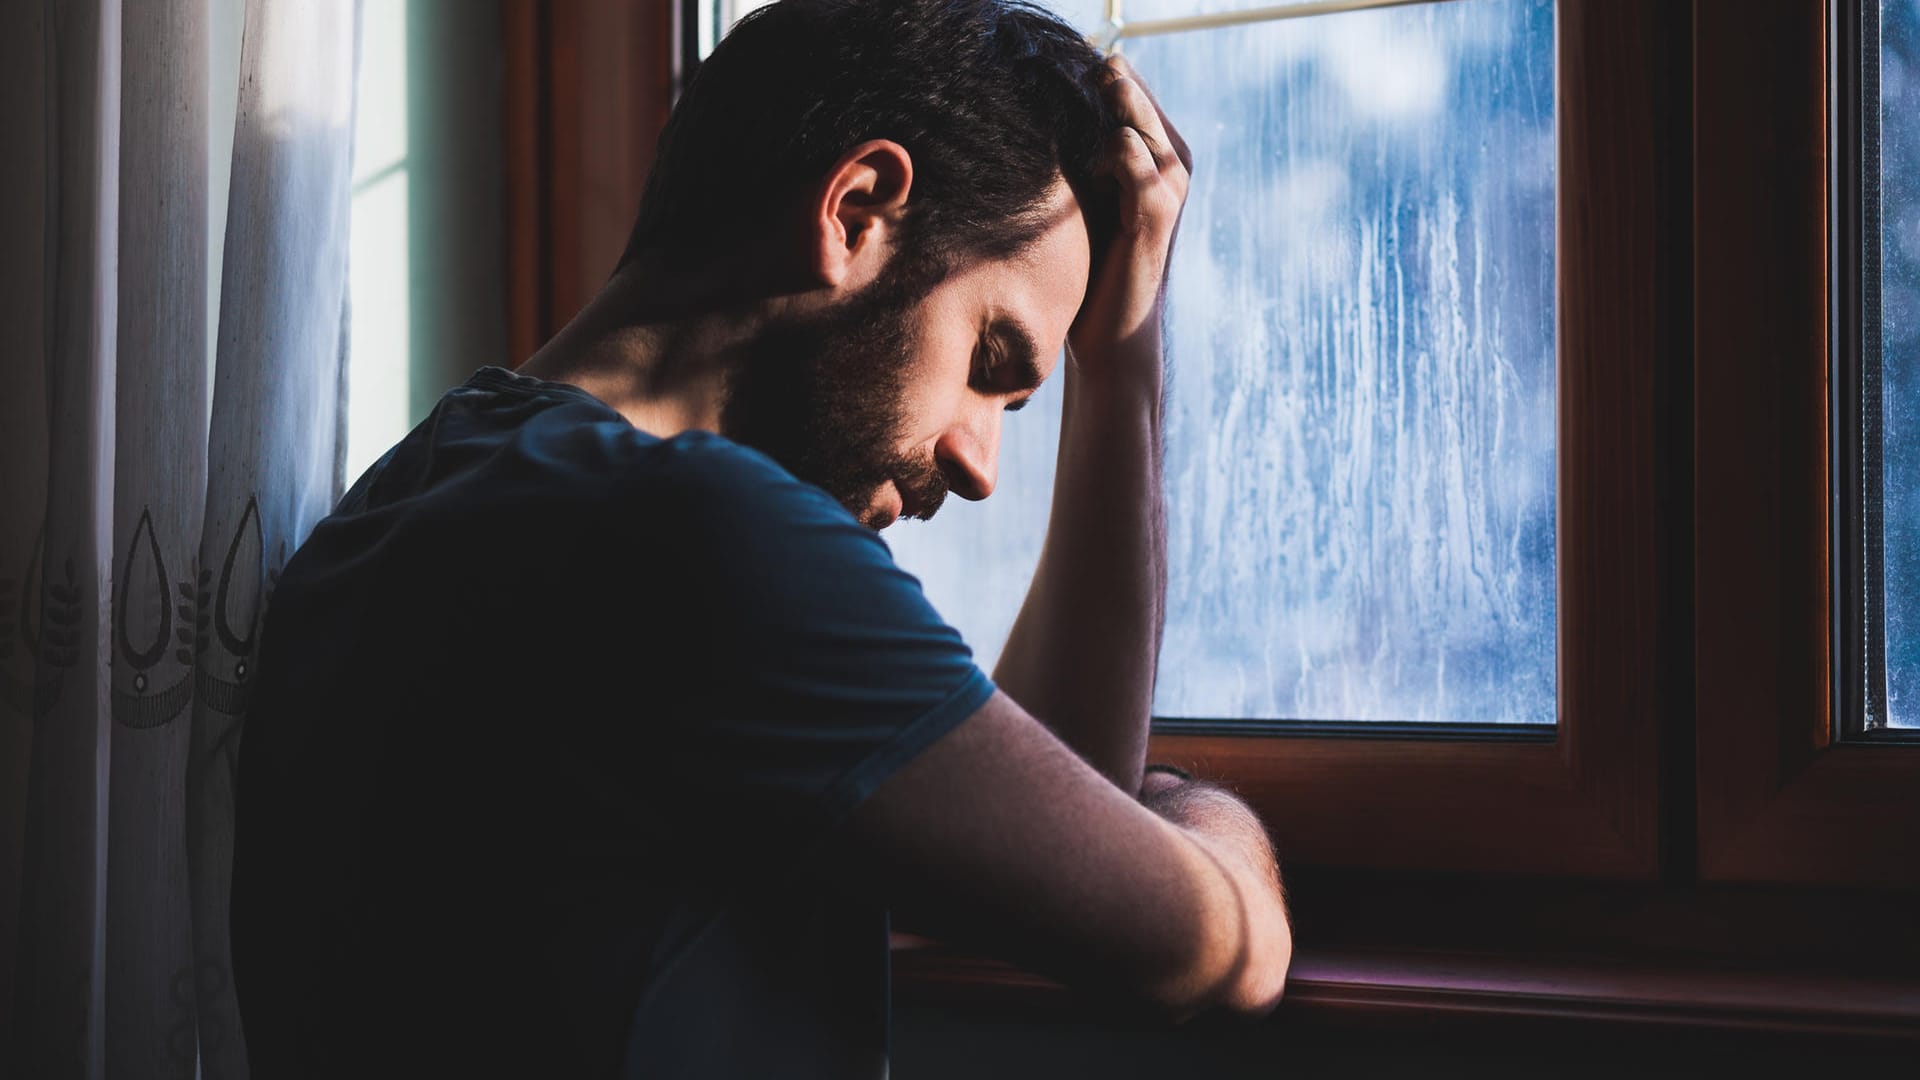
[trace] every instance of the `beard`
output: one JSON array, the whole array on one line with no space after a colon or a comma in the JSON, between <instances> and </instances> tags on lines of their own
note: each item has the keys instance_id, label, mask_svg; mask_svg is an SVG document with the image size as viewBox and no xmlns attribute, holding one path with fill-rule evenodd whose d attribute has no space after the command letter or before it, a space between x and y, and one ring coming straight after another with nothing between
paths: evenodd
<instances>
[{"instance_id":1,"label":"beard","mask_svg":"<svg viewBox=\"0 0 1920 1080\"><path fill-rule=\"evenodd\" d=\"M869 527L881 527L872 501L888 480L897 484L909 516L930 519L944 500L949 487L931 452L905 455L897 450L907 431L905 408L906 371L913 342L912 311L926 291L885 277L860 293L823 311L773 324L744 346L733 370L720 417L721 435L766 454L799 479L820 487Z\"/></svg>"}]
</instances>

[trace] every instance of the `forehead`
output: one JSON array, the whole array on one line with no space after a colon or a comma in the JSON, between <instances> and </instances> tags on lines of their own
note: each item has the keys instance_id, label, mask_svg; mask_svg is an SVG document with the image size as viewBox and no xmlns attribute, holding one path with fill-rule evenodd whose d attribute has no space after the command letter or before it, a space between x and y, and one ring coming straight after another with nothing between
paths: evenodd
<instances>
[{"instance_id":1,"label":"forehead","mask_svg":"<svg viewBox=\"0 0 1920 1080\"><path fill-rule=\"evenodd\" d=\"M994 320L1009 320L1024 329L1050 361L1061 345L1087 291L1091 254L1085 220L1070 188L1063 182L1058 182L1045 203L1046 227L1037 239L1012 257L980 261L958 272L934 291L948 293L946 304L983 331Z\"/></svg>"}]
</instances>

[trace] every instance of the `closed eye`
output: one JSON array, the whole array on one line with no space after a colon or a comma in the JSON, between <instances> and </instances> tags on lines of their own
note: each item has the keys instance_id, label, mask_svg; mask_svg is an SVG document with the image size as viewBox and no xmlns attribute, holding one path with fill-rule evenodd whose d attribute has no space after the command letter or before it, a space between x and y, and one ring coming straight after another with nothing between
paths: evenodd
<instances>
[{"instance_id":1,"label":"closed eye","mask_svg":"<svg viewBox=\"0 0 1920 1080\"><path fill-rule=\"evenodd\" d=\"M986 327L976 351L975 387L983 393L1003 395L1031 394L1042 382L1038 351L1031 334L1018 323L1006 318L996 318ZM1006 407L1015 412L1024 405L1025 398Z\"/></svg>"},{"instance_id":2,"label":"closed eye","mask_svg":"<svg viewBox=\"0 0 1920 1080\"><path fill-rule=\"evenodd\" d=\"M985 339L975 349L975 365L971 382L974 388L984 393L992 393L995 389L996 376L1001 366L1001 361L995 343L990 339Z\"/></svg>"}]
</instances>

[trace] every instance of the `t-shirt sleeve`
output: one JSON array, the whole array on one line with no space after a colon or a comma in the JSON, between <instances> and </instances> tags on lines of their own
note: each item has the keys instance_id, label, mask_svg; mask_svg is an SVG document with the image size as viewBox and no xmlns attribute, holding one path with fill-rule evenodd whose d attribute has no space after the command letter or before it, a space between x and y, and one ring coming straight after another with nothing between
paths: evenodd
<instances>
[{"instance_id":1,"label":"t-shirt sleeve","mask_svg":"<svg viewBox=\"0 0 1920 1080\"><path fill-rule=\"evenodd\" d=\"M983 705L995 690L958 633L933 610L916 578L897 566L884 542L820 489L800 483L765 457L722 440L704 438L676 449L669 519L653 525L672 532L670 565L654 568L683 592L676 703L667 733L677 777L713 827L737 831L749 844L799 844L834 826L897 769Z\"/></svg>"}]
</instances>

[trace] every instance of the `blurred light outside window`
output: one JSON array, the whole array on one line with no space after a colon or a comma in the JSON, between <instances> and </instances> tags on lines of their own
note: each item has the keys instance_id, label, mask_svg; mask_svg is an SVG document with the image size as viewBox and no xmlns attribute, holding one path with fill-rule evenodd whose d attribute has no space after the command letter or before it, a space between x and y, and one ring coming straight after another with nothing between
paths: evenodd
<instances>
[{"instance_id":1,"label":"blurred light outside window","mask_svg":"<svg viewBox=\"0 0 1920 1080\"><path fill-rule=\"evenodd\" d=\"M350 337L347 375L345 481L350 484L408 430L409 369L409 258L406 24L408 0L363 0L355 124L354 163L350 201L349 296ZM211 0L211 30L208 326L217 328L245 0ZM215 381L212 376L218 334L208 334L209 405Z\"/></svg>"},{"instance_id":2,"label":"blurred light outside window","mask_svg":"<svg viewBox=\"0 0 1920 1080\"><path fill-rule=\"evenodd\" d=\"M410 292L407 88L407 0L363 0L356 106L349 259L350 336L346 399L345 484L350 485L409 430Z\"/></svg>"},{"instance_id":3,"label":"blurred light outside window","mask_svg":"<svg viewBox=\"0 0 1920 1080\"><path fill-rule=\"evenodd\" d=\"M1197 165L1171 269L1166 477L1170 533L1169 607L1154 712L1162 718L1552 725L1556 718L1555 30L1553 0L1431 0L1423 2L1164 0L1055 0L1047 5L1102 45L1117 40L1192 148ZM1016 614L1045 537L1062 391L1057 378L1003 428L998 491L982 504L950 500L934 523L903 522L884 537L990 671ZM1244 20L1227 27L1170 22L1225 13Z\"/></svg>"},{"instance_id":4,"label":"blurred light outside window","mask_svg":"<svg viewBox=\"0 0 1920 1080\"><path fill-rule=\"evenodd\" d=\"M699 28L698 56L702 59L709 55L719 40L737 21L758 8L766 6L773 0L704 0L700 7L703 14Z\"/></svg>"},{"instance_id":5,"label":"blurred light outside window","mask_svg":"<svg viewBox=\"0 0 1920 1080\"><path fill-rule=\"evenodd\" d=\"M229 201L234 135L237 116L241 35L243 21L242 0L212 0L209 9L209 147L207 256L208 262L206 388L209 411L214 393L227 212Z\"/></svg>"},{"instance_id":6,"label":"blurred light outside window","mask_svg":"<svg viewBox=\"0 0 1920 1080\"><path fill-rule=\"evenodd\" d=\"M1869 725L1920 730L1920 0L1880 0L1879 69L1880 109L1877 175L1866 177L1869 194L1878 191L1881 427L1885 640L1885 719L1869 717Z\"/></svg>"}]
</instances>

